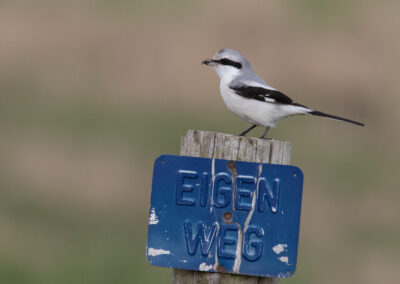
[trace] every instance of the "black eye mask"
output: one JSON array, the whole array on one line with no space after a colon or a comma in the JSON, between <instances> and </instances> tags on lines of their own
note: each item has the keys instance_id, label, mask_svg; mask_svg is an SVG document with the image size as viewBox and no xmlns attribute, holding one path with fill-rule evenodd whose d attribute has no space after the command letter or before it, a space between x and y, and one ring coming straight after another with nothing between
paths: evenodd
<instances>
[{"instance_id":1,"label":"black eye mask","mask_svg":"<svg viewBox=\"0 0 400 284\"><path fill-rule=\"evenodd\" d=\"M226 58L223 58L219 60L214 61L216 62L223 65L227 65L232 66L238 69L241 69L242 68L242 64L238 62L236 62Z\"/></svg>"}]
</instances>

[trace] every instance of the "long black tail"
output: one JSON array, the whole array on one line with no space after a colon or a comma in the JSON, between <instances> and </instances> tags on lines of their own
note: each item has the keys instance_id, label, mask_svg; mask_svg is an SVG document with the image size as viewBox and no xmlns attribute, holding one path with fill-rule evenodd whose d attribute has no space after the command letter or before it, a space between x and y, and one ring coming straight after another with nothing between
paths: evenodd
<instances>
[{"instance_id":1,"label":"long black tail","mask_svg":"<svg viewBox=\"0 0 400 284\"><path fill-rule=\"evenodd\" d=\"M364 124L359 122L344 118L329 114L318 111L312 111L308 113L317 116L326 117L338 120L347 122L361 126L365 126Z\"/></svg>"}]
</instances>

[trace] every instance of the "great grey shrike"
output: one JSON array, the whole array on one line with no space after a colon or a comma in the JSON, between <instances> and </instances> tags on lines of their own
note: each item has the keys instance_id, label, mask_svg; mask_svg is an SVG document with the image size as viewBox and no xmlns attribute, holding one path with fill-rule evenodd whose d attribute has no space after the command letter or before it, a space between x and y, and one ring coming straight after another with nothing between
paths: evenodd
<instances>
[{"instance_id":1,"label":"great grey shrike","mask_svg":"<svg viewBox=\"0 0 400 284\"><path fill-rule=\"evenodd\" d=\"M308 114L330 118L343 121L362 126L365 124L348 119L314 110L295 102L287 96L269 85L254 72L248 60L238 52L230 49L221 49L216 53L212 59L206 59L201 63L212 67L220 78L220 90L223 100L228 108L236 115L252 124L253 125L239 135L244 136L250 131L258 126L262 126L266 128L264 134L259 138L265 138L270 127L275 127L278 122L282 119L290 116Z\"/></svg>"}]
</instances>

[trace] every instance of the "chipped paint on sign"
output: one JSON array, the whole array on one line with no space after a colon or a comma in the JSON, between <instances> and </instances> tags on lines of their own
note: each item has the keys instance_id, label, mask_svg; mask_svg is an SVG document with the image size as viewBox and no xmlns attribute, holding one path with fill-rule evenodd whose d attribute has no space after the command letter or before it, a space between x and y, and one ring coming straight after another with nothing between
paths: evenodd
<instances>
[{"instance_id":1,"label":"chipped paint on sign","mask_svg":"<svg viewBox=\"0 0 400 284\"><path fill-rule=\"evenodd\" d=\"M239 273L239 271L242 259L242 245L243 233L241 229L240 228L240 224L238 224L239 228L238 233L238 237L236 251L235 259L233 267L233 272L235 273Z\"/></svg>"},{"instance_id":2,"label":"chipped paint on sign","mask_svg":"<svg viewBox=\"0 0 400 284\"><path fill-rule=\"evenodd\" d=\"M286 263L287 265L289 260L287 256L282 256L278 258L280 261Z\"/></svg>"},{"instance_id":3,"label":"chipped paint on sign","mask_svg":"<svg viewBox=\"0 0 400 284\"><path fill-rule=\"evenodd\" d=\"M208 265L204 262L200 264L199 269L201 271L210 271L213 267L213 265L212 264Z\"/></svg>"},{"instance_id":4,"label":"chipped paint on sign","mask_svg":"<svg viewBox=\"0 0 400 284\"><path fill-rule=\"evenodd\" d=\"M150 225L154 225L159 223L159 220L157 214L156 216L155 208L152 208L150 213L149 222Z\"/></svg>"},{"instance_id":5,"label":"chipped paint on sign","mask_svg":"<svg viewBox=\"0 0 400 284\"><path fill-rule=\"evenodd\" d=\"M212 159L211 162L211 173L212 177L211 182L211 189L212 191L214 187L215 177L215 159ZM213 209L213 201L210 197L211 206L210 207L210 213L212 213ZM213 190L211 193L211 197L213 194Z\"/></svg>"},{"instance_id":6,"label":"chipped paint on sign","mask_svg":"<svg viewBox=\"0 0 400 284\"><path fill-rule=\"evenodd\" d=\"M160 249L149 248L148 251L148 255L151 256L168 255L172 253L168 250Z\"/></svg>"},{"instance_id":7,"label":"chipped paint on sign","mask_svg":"<svg viewBox=\"0 0 400 284\"><path fill-rule=\"evenodd\" d=\"M280 254L282 252L287 248L287 244L279 244L275 245L272 249L276 254Z\"/></svg>"}]
</instances>

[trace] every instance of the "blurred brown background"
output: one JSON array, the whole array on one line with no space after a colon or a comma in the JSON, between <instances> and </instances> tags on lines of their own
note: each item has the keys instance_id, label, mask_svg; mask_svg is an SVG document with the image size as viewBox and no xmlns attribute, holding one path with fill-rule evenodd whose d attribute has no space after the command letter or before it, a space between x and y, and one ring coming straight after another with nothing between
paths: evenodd
<instances>
[{"instance_id":1,"label":"blurred brown background","mask_svg":"<svg viewBox=\"0 0 400 284\"><path fill-rule=\"evenodd\" d=\"M177 154L181 136L189 129L200 129L237 134L249 125L229 112L220 98L217 75L199 63L223 47L236 49L248 57L257 73L273 86L300 102L320 110L366 122L366 129L317 117L301 117L284 120L269 134L277 139L293 141L293 163L303 169L305 178L298 265L297 274L281 283L400 283L400 182L398 177L400 152L399 112L400 98L400 32L399 1L290 0L276 1L138 1L116 0L82 1L17 0L0 2L0 283L169 283L171 270L149 266L145 259L145 244L153 160L161 153Z\"/></svg>"}]
</instances>

